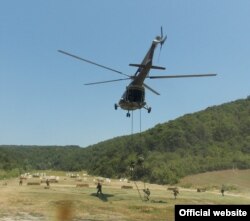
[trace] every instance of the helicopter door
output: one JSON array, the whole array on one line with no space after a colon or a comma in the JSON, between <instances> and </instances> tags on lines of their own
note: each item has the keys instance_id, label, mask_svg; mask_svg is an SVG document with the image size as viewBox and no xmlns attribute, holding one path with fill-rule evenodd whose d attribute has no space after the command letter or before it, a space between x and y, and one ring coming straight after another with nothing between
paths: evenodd
<instances>
[{"instance_id":1,"label":"helicopter door","mask_svg":"<svg viewBox=\"0 0 250 221\"><path fill-rule=\"evenodd\" d=\"M145 93L144 88L139 88L129 87L127 90L127 99L129 102L133 102L140 103L144 102Z\"/></svg>"}]
</instances>

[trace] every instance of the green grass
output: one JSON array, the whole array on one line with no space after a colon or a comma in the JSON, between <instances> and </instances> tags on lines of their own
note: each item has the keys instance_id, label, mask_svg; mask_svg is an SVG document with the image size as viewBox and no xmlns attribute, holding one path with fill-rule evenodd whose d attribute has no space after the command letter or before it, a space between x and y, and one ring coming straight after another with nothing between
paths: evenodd
<instances>
[{"instance_id":1,"label":"green grass","mask_svg":"<svg viewBox=\"0 0 250 221\"><path fill-rule=\"evenodd\" d=\"M111 183L103 183L103 190L104 194L101 198L96 196L96 185L93 181L93 177L88 177L87 181L91 187L76 188L76 180L65 176L65 172L56 172L50 171L52 175L60 175L60 179L58 184L51 184L51 189L45 189L45 184L38 186L29 186L25 185L27 181L21 186L18 185L18 179L13 179L7 180L8 184L7 186L0 185L1 196L0 201L0 221L4 220L4 217L9 217L15 219L14 217L27 216L25 220L56 220L78 220L137 221L141 220L146 221L150 221L154 220L161 221L174 221L174 204L250 204L250 193L249 188L250 184L249 175L250 169L243 171L236 171L236 177L231 176L232 171L224 171L201 174L184 178L178 186L180 193L175 200L172 191L167 190L168 186L164 186L149 184L145 184L151 190L150 200L146 202L141 200L134 184L135 183L122 183L116 180L112 180ZM224 197L219 193L219 188L222 183L236 186L237 189L227 190ZM215 188L211 188L207 191L198 193L195 188L198 186L218 186ZM134 189L121 189L121 185L132 185ZM144 183L137 182L140 190L144 188ZM189 188L182 187L188 184ZM63 216L68 218L61 218Z\"/></svg>"}]
</instances>

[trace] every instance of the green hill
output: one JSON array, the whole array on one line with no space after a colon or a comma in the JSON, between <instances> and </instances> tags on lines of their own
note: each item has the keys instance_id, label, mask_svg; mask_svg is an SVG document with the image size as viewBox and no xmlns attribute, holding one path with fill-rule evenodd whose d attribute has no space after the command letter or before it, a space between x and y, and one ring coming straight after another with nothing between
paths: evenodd
<instances>
[{"instance_id":1,"label":"green hill","mask_svg":"<svg viewBox=\"0 0 250 221\"><path fill-rule=\"evenodd\" d=\"M250 191L250 169L242 170L235 169L231 169L229 170L223 170L219 171L207 172L199 174L186 176L187 177L182 178L178 184L179 185L185 187L202 188L200 187L205 188L208 190L219 189L223 186L228 190L238 193L244 193L244 195L249 195Z\"/></svg>"},{"instance_id":2,"label":"green hill","mask_svg":"<svg viewBox=\"0 0 250 221\"><path fill-rule=\"evenodd\" d=\"M147 181L159 183L176 183L180 178L190 174L194 174L207 171L211 171L232 168L233 165L238 168L243 169L250 168L250 99L243 99L217 106L210 107L203 111L192 114L188 114L175 120L162 124L157 125L153 128L142 133L129 137L123 137L117 138L103 142L86 149L86 151L91 160L86 166L88 170L95 174L103 174L107 176L111 176L117 174L127 173L126 172L131 161L137 162L138 156L144 156L144 167L139 167L134 173L134 178L137 179L145 178Z\"/></svg>"},{"instance_id":3,"label":"green hill","mask_svg":"<svg viewBox=\"0 0 250 221\"><path fill-rule=\"evenodd\" d=\"M250 97L217 106L210 107L205 110L191 114L188 114L174 120L161 124L156 125L155 127L139 134L114 138L85 148L81 148L77 146L59 147L46 147L32 146L20 148L20 146L0 146L0 169L11 170L18 168L18 170L38 169L79 170L85 169L91 174L109 177L119 177L132 175L134 179L143 179L150 182L164 184L172 184L178 182L179 179L190 174L227 169L234 167L241 169L245 169L250 168ZM129 169L133 167L133 171Z\"/></svg>"}]
</instances>

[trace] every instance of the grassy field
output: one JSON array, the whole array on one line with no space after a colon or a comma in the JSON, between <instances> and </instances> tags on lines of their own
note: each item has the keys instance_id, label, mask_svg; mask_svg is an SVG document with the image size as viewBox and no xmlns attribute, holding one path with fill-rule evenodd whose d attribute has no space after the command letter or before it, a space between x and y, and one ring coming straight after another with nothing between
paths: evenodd
<instances>
[{"instance_id":1,"label":"grassy field","mask_svg":"<svg viewBox=\"0 0 250 221\"><path fill-rule=\"evenodd\" d=\"M178 186L180 192L176 199L174 199L173 192L168 190L169 186L165 186L150 184L136 183L141 191L139 195L135 183L126 181L112 180L108 182L104 179L102 196L96 196L96 182L94 177L82 177L82 181L78 181L74 178L69 178L64 172L49 172L52 174L60 177L59 182L50 184L50 188L46 190L46 184L34 185L27 185L27 182L33 181L34 182L41 181L37 178L24 181L23 185L19 186L19 178L0 181L0 221L28 221L32 220L43 221L58 220L63 221L76 220L74 221L87 220L128 221L150 221L154 220L161 221L174 221L174 204L250 204L250 170L235 171L234 170L225 171L206 173L183 178ZM143 201L143 190L145 186L150 189L151 193L149 201ZM220 193L220 188L222 184L228 187L223 198ZM208 191L197 193L197 187L206 187ZM84 183L89 185L89 187L76 187L77 183ZM121 189L122 185L134 187L132 189Z\"/></svg>"}]
</instances>

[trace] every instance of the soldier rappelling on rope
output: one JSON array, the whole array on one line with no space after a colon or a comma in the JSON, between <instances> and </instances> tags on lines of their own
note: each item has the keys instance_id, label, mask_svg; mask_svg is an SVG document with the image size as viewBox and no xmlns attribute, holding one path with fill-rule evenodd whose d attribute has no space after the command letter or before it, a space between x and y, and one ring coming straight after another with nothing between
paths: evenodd
<instances>
[{"instance_id":1,"label":"soldier rappelling on rope","mask_svg":"<svg viewBox=\"0 0 250 221\"><path fill-rule=\"evenodd\" d=\"M140 155L136 161L131 161L129 168L130 172L131 179L134 179L134 183L136 187L141 200L144 201L149 201L149 198L151 193L148 187L147 189L144 181L144 185L144 190L143 188L144 198L143 195L141 193L139 188L135 180L136 180L143 177L145 172L143 162L144 164L144 157L141 156Z\"/></svg>"}]
</instances>

